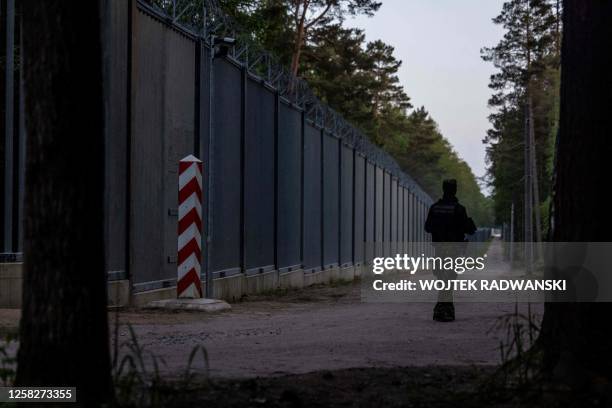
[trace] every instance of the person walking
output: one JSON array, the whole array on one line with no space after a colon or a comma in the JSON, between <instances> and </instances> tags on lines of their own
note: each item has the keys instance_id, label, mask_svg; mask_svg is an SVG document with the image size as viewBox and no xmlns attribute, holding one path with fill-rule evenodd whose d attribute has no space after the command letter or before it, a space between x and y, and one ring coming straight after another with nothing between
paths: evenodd
<instances>
[{"instance_id":1,"label":"person walking","mask_svg":"<svg viewBox=\"0 0 612 408\"><path fill-rule=\"evenodd\" d=\"M460 204L456 196L457 188L457 182L453 179L443 180L443 197L430 207L425 224L425 231L432 234L432 241L436 256L441 258L462 256L466 244L465 234L471 235L477 230L473 221L467 214L466 208ZM452 290L440 290L438 294L438 299L434 309L433 319L442 322L455 321L455 313ZM442 269L435 269L434 274L436 278L444 280L456 279L456 272Z\"/></svg>"}]
</instances>

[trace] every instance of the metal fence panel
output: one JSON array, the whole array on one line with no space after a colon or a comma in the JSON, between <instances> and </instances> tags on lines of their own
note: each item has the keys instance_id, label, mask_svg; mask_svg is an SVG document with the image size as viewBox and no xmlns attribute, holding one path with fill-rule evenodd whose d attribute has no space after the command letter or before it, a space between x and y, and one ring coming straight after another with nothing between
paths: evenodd
<instances>
[{"instance_id":1,"label":"metal fence panel","mask_svg":"<svg viewBox=\"0 0 612 408\"><path fill-rule=\"evenodd\" d=\"M424 216L424 205L422 201L419 201L419 227L420 225L419 232L419 240L421 247L421 252L424 252L424 235L425 235L423 226L424 226L425 217Z\"/></svg>"},{"instance_id":2,"label":"metal fence panel","mask_svg":"<svg viewBox=\"0 0 612 408\"><path fill-rule=\"evenodd\" d=\"M392 178L390 185L391 186L390 191L390 204L391 208L390 215L390 255L393 256L397 251L398 222L398 181L396 178Z\"/></svg>"},{"instance_id":3,"label":"metal fence panel","mask_svg":"<svg viewBox=\"0 0 612 408\"><path fill-rule=\"evenodd\" d=\"M376 240L376 233L377 229L376 220L376 204L377 200L376 181L376 168L374 164L366 160L366 181L365 187L366 192L365 197L365 237L366 244L365 251L365 261L369 263L375 255L374 250L374 243Z\"/></svg>"},{"instance_id":4,"label":"metal fence panel","mask_svg":"<svg viewBox=\"0 0 612 408\"><path fill-rule=\"evenodd\" d=\"M303 260L305 269L314 270L320 269L322 262L322 180L321 131L309 124L304 125L304 158L303 167L304 171L303 224Z\"/></svg>"},{"instance_id":5,"label":"metal fence panel","mask_svg":"<svg viewBox=\"0 0 612 408\"><path fill-rule=\"evenodd\" d=\"M275 95L261 85L247 78L244 148L244 244L245 268L247 273L273 269L274 261L274 240L275 218L274 210L275 194L274 182L275 178L274 158L275 118Z\"/></svg>"},{"instance_id":6,"label":"metal fence panel","mask_svg":"<svg viewBox=\"0 0 612 408\"><path fill-rule=\"evenodd\" d=\"M412 189L408 193L408 220L409 226L408 224L409 234L409 246L408 250L410 254L415 254L415 247L414 243L415 239L415 226L414 203L414 195Z\"/></svg>"},{"instance_id":7,"label":"metal fence panel","mask_svg":"<svg viewBox=\"0 0 612 408\"><path fill-rule=\"evenodd\" d=\"M164 275L175 282L177 275L176 257L177 253L178 193L178 163L183 157L194 153L194 130L195 70L195 41L173 30L166 29L165 47L167 51L165 63L164 138L165 160L165 183L164 188L166 215L164 224L165 234L165 262Z\"/></svg>"},{"instance_id":8,"label":"metal fence panel","mask_svg":"<svg viewBox=\"0 0 612 408\"><path fill-rule=\"evenodd\" d=\"M324 132L323 137L323 264L327 267L336 266L339 262L339 212L340 196L339 186L340 168L340 140Z\"/></svg>"},{"instance_id":9,"label":"metal fence panel","mask_svg":"<svg viewBox=\"0 0 612 408\"><path fill-rule=\"evenodd\" d=\"M240 272L241 204L241 108L241 70L225 60L216 60L214 67L215 80L214 85L214 126L213 131L214 145L211 153L214 178L210 193L212 197L212 226L209 254L212 274L226 276Z\"/></svg>"},{"instance_id":10,"label":"metal fence panel","mask_svg":"<svg viewBox=\"0 0 612 408\"><path fill-rule=\"evenodd\" d=\"M426 244L425 246L426 238L426 234L424 230L424 226L426 218L426 211L425 204L422 200L421 203L421 229L420 227L421 235L422 249L424 253L426 250Z\"/></svg>"},{"instance_id":11,"label":"metal fence panel","mask_svg":"<svg viewBox=\"0 0 612 408\"><path fill-rule=\"evenodd\" d=\"M163 195L163 177L158 173L165 162L163 152L163 102L164 94L163 79L164 75L163 68L164 56L159 51L159 44L163 42L165 28L162 24L141 13L134 13L133 25L132 84L134 90L132 105L133 122L132 126L131 157L132 188L131 193L131 263L130 267L133 283L137 284L162 278L160 272L165 262L163 247L163 229L159 227L160 214L164 214Z\"/></svg>"},{"instance_id":12,"label":"metal fence panel","mask_svg":"<svg viewBox=\"0 0 612 408\"><path fill-rule=\"evenodd\" d=\"M343 265L349 265L353 263L353 215L354 195L353 191L354 187L354 150L350 147L346 145L341 145L341 193L340 197L341 201L340 210L340 263Z\"/></svg>"},{"instance_id":13,"label":"metal fence panel","mask_svg":"<svg viewBox=\"0 0 612 408\"><path fill-rule=\"evenodd\" d=\"M414 208L414 231L415 251L417 255L421 255L420 248L420 231L419 227L420 223L420 216L419 203L418 196L415 195L413 203Z\"/></svg>"},{"instance_id":14,"label":"metal fence panel","mask_svg":"<svg viewBox=\"0 0 612 408\"><path fill-rule=\"evenodd\" d=\"M281 102L279 109L277 170L278 184L278 199L277 204L278 208L277 225L277 266L281 271L286 268L299 266L301 262L301 213L302 193L301 188L302 166L302 114L296 110Z\"/></svg>"},{"instance_id":15,"label":"metal fence panel","mask_svg":"<svg viewBox=\"0 0 612 408\"><path fill-rule=\"evenodd\" d=\"M366 180L366 161L364 157L355 153L354 160L354 222L353 226L354 230L353 244L354 250L354 263L359 264L363 263L365 259L364 245L366 240L365 229Z\"/></svg>"},{"instance_id":16,"label":"metal fence panel","mask_svg":"<svg viewBox=\"0 0 612 408\"><path fill-rule=\"evenodd\" d=\"M404 205L403 207L404 191L405 191L404 186L398 185L397 202L397 220L396 224L397 232L397 236L396 253L404 253L403 242L404 244Z\"/></svg>"},{"instance_id":17,"label":"metal fence panel","mask_svg":"<svg viewBox=\"0 0 612 408\"><path fill-rule=\"evenodd\" d=\"M128 65L128 24L130 9L128 2L106 2L106 12L104 16L104 23L106 27L103 44L105 48L104 59L104 68L107 75L104 85L107 102L105 109L105 221L105 250L106 268L110 280L126 278L127 262L126 254L128 213L127 188L129 176L128 165L128 137L126 125L128 118L128 92L127 88L128 78L126 74Z\"/></svg>"},{"instance_id":18,"label":"metal fence panel","mask_svg":"<svg viewBox=\"0 0 612 408\"><path fill-rule=\"evenodd\" d=\"M18 67L15 61L15 54L18 49L16 42L18 34L17 13L15 1L5 1L0 6L0 71L0 201L0 262L14 262L15 251L18 250L18 242L19 214L17 206L18 188L16 169L19 161L19 143L15 143L15 136L20 134L18 129L20 120L16 117L20 112L15 101L19 96Z\"/></svg>"},{"instance_id":19,"label":"metal fence panel","mask_svg":"<svg viewBox=\"0 0 612 408\"><path fill-rule=\"evenodd\" d=\"M375 178L375 238L374 240L376 244L375 246L374 256L382 256L384 236L384 197L384 170L376 165Z\"/></svg>"},{"instance_id":20,"label":"metal fence panel","mask_svg":"<svg viewBox=\"0 0 612 408\"><path fill-rule=\"evenodd\" d=\"M391 228L391 207L392 209L391 200L391 176L386 170L383 173L383 239L382 237L383 246L382 247L384 256L390 256Z\"/></svg>"},{"instance_id":21,"label":"metal fence panel","mask_svg":"<svg viewBox=\"0 0 612 408\"><path fill-rule=\"evenodd\" d=\"M410 246L410 220L409 205L410 193L408 188L404 188L403 193L403 208L404 216L403 220L404 240L403 251L408 254L410 250L409 244Z\"/></svg>"},{"instance_id":22,"label":"metal fence panel","mask_svg":"<svg viewBox=\"0 0 612 408\"><path fill-rule=\"evenodd\" d=\"M196 91L198 94L196 98L196 132L195 137L198 138L194 151L197 152L196 156L202 160L202 189L203 193L202 212L202 250L203 256L201 264L201 276L206 279L209 265L209 251L207 239L210 230L209 219L210 185L211 163L209 162L210 156L209 151L211 146L209 145L212 128L210 118L213 113L210 93L211 87L211 68L210 49L204 44L198 44L195 49L199 49L199 54L196 54L199 60L196 64L196 72L197 78Z\"/></svg>"},{"instance_id":23,"label":"metal fence panel","mask_svg":"<svg viewBox=\"0 0 612 408\"><path fill-rule=\"evenodd\" d=\"M417 196L417 226L416 224L417 231L417 235L418 249L419 247L418 253L421 254L423 253L423 223L424 225L423 218L423 206L421 201Z\"/></svg>"},{"instance_id":24,"label":"metal fence panel","mask_svg":"<svg viewBox=\"0 0 612 408\"><path fill-rule=\"evenodd\" d=\"M178 159L193 152L194 113L193 108L195 75L194 69L195 45L193 41L144 14L138 12L134 20L133 29L136 33L133 45L133 116L131 160L132 181L131 202L131 240L133 281L137 290L145 290L174 284L176 279L177 221L176 215L178 196Z\"/></svg>"}]
</instances>

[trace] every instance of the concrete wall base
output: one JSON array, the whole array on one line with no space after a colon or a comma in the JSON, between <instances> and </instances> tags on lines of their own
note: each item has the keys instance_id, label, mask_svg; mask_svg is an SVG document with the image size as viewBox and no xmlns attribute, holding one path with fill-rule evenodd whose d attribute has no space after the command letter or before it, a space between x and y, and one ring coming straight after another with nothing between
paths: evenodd
<instances>
[{"instance_id":1,"label":"concrete wall base","mask_svg":"<svg viewBox=\"0 0 612 408\"><path fill-rule=\"evenodd\" d=\"M325 284L335 281L350 281L367 273L371 268L367 265L361 265L341 268L337 267L322 270L315 272L306 272L302 269L279 274L276 270L260 274L248 276L241 274L223 278L214 279L212 288L213 298L234 302L239 300L244 294L252 294L278 288L301 288L317 284ZM131 293L131 286L129 280L108 281L108 307L123 307L127 306L142 307L153 301L176 298L176 287L171 287L136 293ZM23 263L0 263L0 308L21 308L22 283L22 274Z\"/></svg>"},{"instance_id":2,"label":"concrete wall base","mask_svg":"<svg viewBox=\"0 0 612 408\"><path fill-rule=\"evenodd\" d=\"M22 277L23 263L0 263L0 308L13 308L17 309L21 307L22 299L22 289L23 279Z\"/></svg>"},{"instance_id":3,"label":"concrete wall base","mask_svg":"<svg viewBox=\"0 0 612 408\"><path fill-rule=\"evenodd\" d=\"M132 293L130 301L130 305L136 307L143 307L153 301L167 299L172 299L177 297L177 291L176 287L167 287L169 288L164 288L147 291Z\"/></svg>"},{"instance_id":4,"label":"concrete wall base","mask_svg":"<svg viewBox=\"0 0 612 408\"><path fill-rule=\"evenodd\" d=\"M279 275L277 270L267 272L248 276L245 277L245 285L244 289L247 294L254 294L265 291L272 290L278 288L279 284Z\"/></svg>"},{"instance_id":5,"label":"concrete wall base","mask_svg":"<svg viewBox=\"0 0 612 408\"><path fill-rule=\"evenodd\" d=\"M304 272L301 268L290 272L283 273L279 275L279 288L304 288Z\"/></svg>"},{"instance_id":6,"label":"concrete wall base","mask_svg":"<svg viewBox=\"0 0 612 408\"><path fill-rule=\"evenodd\" d=\"M306 272L304 275L304 287L310 286L316 284L323 284L331 282L332 271L336 268L331 268L329 269L322 270L315 272Z\"/></svg>"},{"instance_id":7,"label":"concrete wall base","mask_svg":"<svg viewBox=\"0 0 612 408\"><path fill-rule=\"evenodd\" d=\"M338 269L337 278L337 280L344 281L353 281L355 278L355 267L353 266L349 266L347 267L343 267Z\"/></svg>"},{"instance_id":8,"label":"concrete wall base","mask_svg":"<svg viewBox=\"0 0 612 408\"><path fill-rule=\"evenodd\" d=\"M212 287L213 298L218 299L222 299L230 302L239 300L245 292L245 277L242 273L237 275L215 279L213 281L213 289Z\"/></svg>"},{"instance_id":9,"label":"concrete wall base","mask_svg":"<svg viewBox=\"0 0 612 408\"><path fill-rule=\"evenodd\" d=\"M373 272L373 265L369 264L363 264L360 269L360 277L362 277L362 278L375 276L375 274Z\"/></svg>"},{"instance_id":10,"label":"concrete wall base","mask_svg":"<svg viewBox=\"0 0 612 408\"><path fill-rule=\"evenodd\" d=\"M124 307L129 305L130 301L130 283L127 279L125 280L120 280L110 281L107 283L108 293L107 292L108 300L107 305L110 307Z\"/></svg>"},{"instance_id":11,"label":"concrete wall base","mask_svg":"<svg viewBox=\"0 0 612 408\"><path fill-rule=\"evenodd\" d=\"M364 274L368 267L367 265L363 264L359 265L356 265L355 268L355 276L356 278L360 277Z\"/></svg>"}]
</instances>

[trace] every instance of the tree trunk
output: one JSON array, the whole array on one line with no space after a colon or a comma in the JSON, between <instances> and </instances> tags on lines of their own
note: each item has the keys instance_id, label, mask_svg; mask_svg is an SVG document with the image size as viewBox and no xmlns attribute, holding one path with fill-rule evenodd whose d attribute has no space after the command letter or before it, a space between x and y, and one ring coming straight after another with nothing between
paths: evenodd
<instances>
[{"instance_id":1,"label":"tree trunk","mask_svg":"<svg viewBox=\"0 0 612 408\"><path fill-rule=\"evenodd\" d=\"M299 69L300 57L303 44L305 31L304 24L304 16L302 16L300 22L296 28L296 36L292 56L291 67L291 72L295 78L297 77Z\"/></svg>"},{"instance_id":2,"label":"tree trunk","mask_svg":"<svg viewBox=\"0 0 612 408\"><path fill-rule=\"evenodd\" d=\"M612 217L604 197L610 190L609 161L612 156L612 116L609 111L612 100L612 76L609 71L612 64L612 0L589 1L579 0L564 0L561 78L561 103L555 185L553 201L554 225L552 231L553 242L578 242L609 241L612 228ZM585 385L594 377L610 377L612 373L612 326L610 322L612 303L547 303L546 307L540 344L544 351L544 370L555 377Z\"/></svg>"},{"instance_id":3,"label":"tree trunk","mask_svg":"<svg viewBox=\"0 0 612 408\"><path fill-rule=\"evenodd\" d=\"M100 5L97 1L76 2L23 0L23 45L27 132L27 148L24 238L24 278L23 303L16 384L20 386L76 386L78 402L88 405L97 405L110 400L112 395L106 303L106 279L104 266L103 217L104 147L103 132L103 104Z\"/></svg>"}]
</instances>

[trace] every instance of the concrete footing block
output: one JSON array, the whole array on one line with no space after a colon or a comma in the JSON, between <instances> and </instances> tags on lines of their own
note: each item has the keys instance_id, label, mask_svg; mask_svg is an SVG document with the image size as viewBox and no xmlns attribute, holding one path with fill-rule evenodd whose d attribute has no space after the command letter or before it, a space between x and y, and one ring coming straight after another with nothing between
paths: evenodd
<instances>
[{"instance_id":1,"label":"concrete footing block","mask_svg":"<svg viewBox=\"0 0 612 408\"><path fill-rule=\"evenodd\" d=\"M172 299L160 300L149 302L146 306L147 309L179 310L185 310L203 312L208 313L219 312L231 309L231 306L226 302L222 300L205 298L203 299Z\"/></svg>"},{"instance_id":2,"label":"concrete footing block","mask_svg":"<svg viewBox=\"0 0 612 408\"><path fill-rule=\"evenodd\" d=\"M284 289L287 288L304 288L304 271L301 269L296 270L279 274L279 287Z\"/></svg>"},{"instance_id":3,"label":"concrete footing block","mask_svg":"<svg viewBox=\"0 0 612 408\"><path fill-rule=\"evenodd\" d=\"M124 307L129 305L130 299L130 283L128 279L122 280L108 281L107 286L108 290L107 291L107 306L112 307Z\"/></svg>"},{"instance_id":4,"label":"concrete footing block","mask_svg":"<svg viewBox=\"0 0 612 408\"><path fill-rule=\"evenodd\" d=\"M321 273L321 271L316 271L318 272L305 272L303 278L303 283L304 287L307 287L317 283L317 275Z\"/></svg>"},{"instance_id":5,"label":"concrete footing block","mask_svg":"<svg viewBox=\"0 0 612 408\"><path fill-rule=\"evenodd\" d=\"M278 288L301 288L317 284L327 284L335 280L349 281L371 272L371 267L367 265L359 265L347 267L333 267L313 272L309 270L299 269L281 273L276 270L248 276L243 273L213 280L212 297L230 302L241 300L242 295L259 293ZM170 287L140 292L133 292L129 279L108 281L108 307L148 307L153 301L176 301L176 287ZM22 275L23 263L0 263L0 308L21 308L21 303L23 279Z\"/></svg>"},{"instance_id":6,"label":"concrete footing block","mask_svg":"<svg viewBox=\"0 0 612 408\"><path fill-rule=\"evenodd\" d=\"M337 281L339 278L339 268L337 267L332 267L325 270L323 275L321 275L322 280L317 283L326 284L327 284L333 281Z\"/></svg>"},{"instance_id":7,"label":"concrete footing block","mask_svg":"<svg viewBox=\"0 0 612 408\"><path fill-rule=\"evenodd\" d=\"M342 267L338 269L338 271L337 276L338 274L337 280L344 281L353 281L355 278L355 267L353 266L349 266L345 267Z\"/></svg>"},{"instance_id":8,"label":"concrete footing block","mask_svg":"<svg viewBox=\"0 0 612 408\"><path fill-rule=\"evenodd\" d=\"M355 278L358 278L362 276L363 275L363 271L366 266L362 264L360 265L358 265L354 266L354 273Z\"/></svg>"},{"instance_id":9,"label":"concrete footing block","mask_svg":"<svg viewBox=\"0 0 612 408\"><path fill-rule=\"evenodd\" d=\"M328 268L329 272L329 281L336 281L341 280L340 273L340 267L339 267Z\"/></svg>"},{"instance_id":10,"label":"concrete footing block","mask_svg":"<svg viewBox=\"0 0 612 408\"><path fill-rule=\"evenodd\" d=\"M176 287L170 287L164 288L140 292L132 293L130 305L136 307L143 307L147 306L150 302L160 300L169 300L176 299L177 295L177 291Z\"/></svg>"},{"instance_id":11,"label":"concrete footing block","mask_svg":"<svg viewBox=\"0 0 612 408\"><path fill-rule=\"evenodd\" d=\"M22 289L23 279L22 277L23 263L0 263L0 308L13 308L17 309L21 307L22 299Z\"/></svg>"},{"instance_id":12,"label":"concrete footing block","mask_svg":"<svg viewBox=\"0 0 612 408\"><path fill-rule=\"evenodd\" d=\"M267 272L253 275L249 275L245 277L245 282L246 286L245 289L247 294L255 294L271 290L278 288L279 284L279 275L277 270Z\"/></svg>"},{"instance_id":13,"label":"concrete footing block","mask_svg":"<svg viewBox=\"0 0 612 408\"><path fill-rule=\"evenodd\" d=\"M316 284L323 284L331 282L332 269L327 269L314 272L304 272L304 287L310 286Z\"/></svg>"},{"instance_id":14,"label":"concrete footing block","mask_svg":"<svg viewBox=\"0 0 612 408\"><path fill-rule=\"evenodd\" d=\"M245 278L244 273L232 276L214 279L212 282L213 286L212 289L213 297L217 299L222 299L229 302L233 302L238 300L245 294L246 288Z\"/></svg>"}]
</instances>

